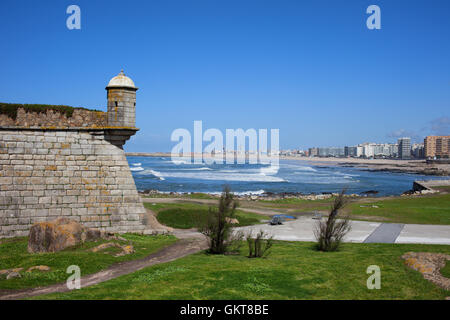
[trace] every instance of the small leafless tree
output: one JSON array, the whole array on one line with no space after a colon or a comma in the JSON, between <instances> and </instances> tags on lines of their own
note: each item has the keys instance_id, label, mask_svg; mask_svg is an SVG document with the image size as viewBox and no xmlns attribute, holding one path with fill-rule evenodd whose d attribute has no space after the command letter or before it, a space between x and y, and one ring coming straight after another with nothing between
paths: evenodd
<instances>
[{"instance_id":1,"label":"small leafless tree","mask_svg":"<svg viewBox=\"0 0 450 320\"><path fill-rule=\"evenodd\" d=\"M316 228L314 231L315 236L318 243L318 250L323 251L336 251L338 248L343 238L351 229L350 221L348 217L338 218L339 210L343 208L346 204L347 200L344 196L346 189L343 189L339 195L335 198L328 217L325 221L321 220L317 222Z\"/></svg>"},{"instance_id":2,"label":"small leafless tree","mask_svg":"<svg viewBox=\"0 0 450 320\"><path fill-rule=\"evenodd\" d=\"M233 195L230 191L230 188L226 186L223 191L217 208L210 207L208 216L205 221L204 225L201 227L200 232L207 236L209 240L209 252L215 254L223 254L232 251L238 250L244 235L240 232L238 232L233 234L231 222L235 217L235 213L238 203L233 199Z\"/></svg>"},{"instance_id":3,"label":"small leafless tree","mask_svg":"<svg viewBox=\"0 0 450 320\"><path fill-rule=\"evenodd\" d=\"M250 232L246 235L246 239L249 249L249 257L252 258L264 257L268 255L269 251L273 244L273 236L268 237L268 234L261 229L254 238L252 232Z\"/></svg>"}]
</instances>

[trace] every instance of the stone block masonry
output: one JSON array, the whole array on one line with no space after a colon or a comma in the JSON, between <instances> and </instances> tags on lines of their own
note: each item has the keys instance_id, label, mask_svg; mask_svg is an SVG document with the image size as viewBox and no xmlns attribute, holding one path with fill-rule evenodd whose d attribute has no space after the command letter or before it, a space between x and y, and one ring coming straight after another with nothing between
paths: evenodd
<instances>
[{"instance_id":1,"label":"stone block masonry","mask_svg":"<svg viewBox=\"0 0 450 320\"><path fill-rule=\"evenodd\" d=\"M138 194L121 144L108 141L112 137L120 136L120 130L77 128L70 128L61 130L13 128L3 127L0 131L0 238L20 236L26 236L32 224L36 222L52 220L58 217L68 217L80 222L86 226L112 232L148 232L144 219L145 210Z\"/></svg>"},{"instance_id":2,"label":"stone block masonry","mask_svg":"<svg viewBox=\"0 0 450 320\"><path fill-rule=\"evenodd\" d=\"M7 126L38 127L59 127L57 128L66 127L103 127L108 126L107 117L107 113L103 112L83 109L78 109L74 108L72 116L68 117L62 113L50 109L45 112L40 113L27 111L24 107L17 107L17 115L15 119L13 119L7 115L0 112L0 126Z\"/></svg>"},{"instance_id":3,"label":"stone block masonry","mask_svg":"<svg viewBox=\"0 0 450 320\"><path fill-rule=\"evenodd\" d=\"M135 125L136 88L133 81L122 72L110 80L107 87L108 111L104 112L65 106L39 105L28 105L0 103L0 238L20 236L26 236L33 223L53 220L59 217L68 217L88 227L116 233L134 232L153 233L153 230L146 226L145 209L138 194L122 147L128 139L138 131Z\"/></svg>"}]
</instances>

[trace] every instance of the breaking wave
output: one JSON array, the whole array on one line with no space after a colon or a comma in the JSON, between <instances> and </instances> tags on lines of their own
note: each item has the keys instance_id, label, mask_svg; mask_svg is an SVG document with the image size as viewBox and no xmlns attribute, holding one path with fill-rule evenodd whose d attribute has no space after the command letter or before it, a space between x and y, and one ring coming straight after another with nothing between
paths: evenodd
<instances>
[{"instance_id":1,"label":"breaking wave","mask_svg":"<svg viewBox=\"0 0 450 320\"><path fill-rule=\"evenodd\" d=\"M165 180L165 179L161 173L155 170L150 169L146 169L146 170L140 172L141 175L151 175L159 179L160 180Z\"/></svg>"}]
</instances>

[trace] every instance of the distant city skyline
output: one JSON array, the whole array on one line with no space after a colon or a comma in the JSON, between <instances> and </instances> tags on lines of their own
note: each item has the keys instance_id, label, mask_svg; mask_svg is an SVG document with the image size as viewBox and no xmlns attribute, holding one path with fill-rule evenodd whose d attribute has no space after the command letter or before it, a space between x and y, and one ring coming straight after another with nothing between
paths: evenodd
<instances>
[{"instance_id":1,"label":"distant city skyline","mask_svg":"<svg viewBox=\"0 0 450 320\"><path fill-rule=\"evenodd\" d=\"M0 3L0 34L5 45L0 54L2 72L0 102L59 104L84 107L106 111L106 84L123 69L139 88L136 103L136 124L141 130L126 144L125 150L131 152L170 151L176 143L170 140L171 133L178 128L193 130L193 121L202 120L205 128L232 129L268 128L280 130L280 149L307 148L314 146L351 146L366 141L395 143L402 136L412 137L411 143L422 142L426 135L450 135L450 21L448 17L450 2L444 0L428 1L287 1L208 1L129 1L125 7L122 1L43 1L5 0ZM369 30L366 26L366 7L376 3L381 9L381 30ZM71 3L81 7L81 30L68 30L66 9Z\"/></svg>"}]
</instances>

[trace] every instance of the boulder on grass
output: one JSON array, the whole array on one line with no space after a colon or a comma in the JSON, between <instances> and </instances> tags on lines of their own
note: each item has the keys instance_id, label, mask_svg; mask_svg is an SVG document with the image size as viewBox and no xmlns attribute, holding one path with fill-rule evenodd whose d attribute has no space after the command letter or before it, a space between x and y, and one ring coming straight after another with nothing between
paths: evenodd
<instances>
[{"instance_id":1,"label":"boulder on grass","mask_svg":"<svg viewBox=\"0 0 450 320\"><path fill-rule=\"evenodd\" d=\"M40 266L33 266L29 268L28 268L26 272L31 272L37 270L37 271L41 271L46 272L51 270L51 268L47 266L43 265L38 265Z\"/></svg>"},{"instance_id":2,"label":"boulder on grass","mask_svg":"<svg viewBox=\"0 0 450 320\"><path fill-rule=\"evenodd\" d=\"M55 252L63 250L66 248L76 245L87 240L92 241L99 240L102 236L102 232L86 228L77 222L67 218L59 218L52 221L35 223L31 228L29 233L28 248L28 253L51 252Z\"/></svg>"},{"instance_id":3,"label":"boulder on grass","mask_svg":"<svg viewBox=\"0 0 450 320\"><path fill-rule=\"evenodd\" d=\"M234 218L232 218L226 217L225 220L227 223L235 225L233 224L239 224L239 223L238 219Z\"/></svg>"},{"instance_id":4,"label":"boulder on grass","mask_svg":"<svg viewBox=\"0 0 450 320\"><path fill-rule=\"evenodd\" d=\"M16 272L12 272L8 274L6 278L8 280L16 278L21 278L21 277L20 273Z\"/></svg>"},{"instance_id":5,"label":"boulder on grass","mask_svg":"<svg viewBox=\"0 0 450 320\"><path fill-rule=\"evenodd\" d=\"M97 246L91 249L90 251L94 252L98 252L102 250L104 250L108 248L114 247L118 248L122 250L121 252L114 255L116 257L118 257L134 253L135 251L133 246L131 245L121 245L118 243L112 242L108 242L110 243L104 243Z\"/></svg>"}]
</instances>

